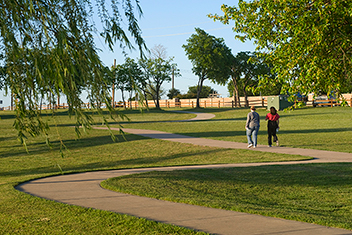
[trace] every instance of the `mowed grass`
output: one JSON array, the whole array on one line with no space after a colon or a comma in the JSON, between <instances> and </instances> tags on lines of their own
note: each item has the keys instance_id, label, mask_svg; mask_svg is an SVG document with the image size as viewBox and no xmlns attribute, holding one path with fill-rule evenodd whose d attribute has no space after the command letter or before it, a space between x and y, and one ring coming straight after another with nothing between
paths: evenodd
<instances>
[{"instance_id":1,"label":"mowed grass","mask_svg":"<svg viewBox=\"0 0 352 235\"><path fill-rule=\"evenodd\" d=\"M52 145L51 150L45 143L44 138L40 137L27 139L28 153L16 139L16 132L13 127L14 116L12 112L0 112L0 215L0 228L1 234L202 234L191 230L119 214L57 203L25 194L14 189L17 184L33 179L63 173L69 173L101 170L180 165L227 163L271 161L303 160L308 158L301 156L260 153L246 150L235 150L205 147L144 138L126 133L124 138L115 131L118 141L113 142L108 132L103 130L90 130L88 135L84 134L81 139L77 139L72 127L74 120L70 119L64 111L60 111L55 118L48 114L45 118L49 121L51 128L49 135ZM167 121L193 118L195 114L187 114L153 110L142 114L137 111L125 111L133 124L143 123L143 125L153 125L157 121ZM63 140L68 150L64 152L64 158L59 155L60 140ZM97 123L101 122L100 118L96 117ZM122 125L126 125L126 120L122 120Z\"/></svg>"},{"instance_id":2,"label":"mowed grass","mask_svg":"<svg viewBox=\"0 0 352 235\"><path fill-rule=\"evenodd\" d=\"M318 164L248 167L240 168L210 169L162 172L152 172L113 178L103 182L103 186L109 189L132 194L177 202L249 213L300 221L334 227L352 230L352 163Z\"/></svg>"},{"instance_id":3,"label":"mowed grass","mask_svg":"<svg viewBox=\"0 0 352 235\"><path fill-rule=\"evenodd\" d=\"M326 107L324 108L304 108L291 111L279 111L280 119L280 129L278 135L281 146L300 148L305 148L344 152L348 152L352 153L352 108L348 107ZM189 109L192 111L215 113L216 117L210 120L194 122L180 123L168 122L143 124L137 123L123 124L127 128L152 129L197 137L239 142L246 142L245 129L246 118L249 111L248 109L228 109L224 108L218 109L213 108L211 109ZM265 115L269 112L263 108L258 108L257 111L261 117L261 125L258 138L258 144L267 145L267 129L265 119Z\"/></svg>"}]
</instances>

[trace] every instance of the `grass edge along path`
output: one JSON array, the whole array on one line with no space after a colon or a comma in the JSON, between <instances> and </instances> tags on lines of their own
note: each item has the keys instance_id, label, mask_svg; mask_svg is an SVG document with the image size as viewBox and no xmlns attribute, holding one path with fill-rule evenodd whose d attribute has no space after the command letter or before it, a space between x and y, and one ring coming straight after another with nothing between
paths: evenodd
<instances>
[{"instance_id":1,"label":"grass edge along path","mask_svg":"<svg viewBox=\"0 0 352 235\"><path fill-rule=\"evenodd\" d=\"M298 221L345 229L352 230L352 190L350 186L352 182L352 163L332 163L328 164L269 165L250 167L201 169L181 171L155 171L112 178L106 180L101 183L102 187L119 192L174 202L242 212Z\"/></svg>"}]
</instances>

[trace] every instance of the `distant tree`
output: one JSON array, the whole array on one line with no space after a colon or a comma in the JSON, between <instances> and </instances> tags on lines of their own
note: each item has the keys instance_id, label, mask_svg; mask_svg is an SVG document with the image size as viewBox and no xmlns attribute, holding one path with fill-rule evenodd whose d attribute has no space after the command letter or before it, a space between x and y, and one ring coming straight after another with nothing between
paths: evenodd
<instances>
[{"instance_id":1,"label":"distant tree","mask_svg":"<svg viewBox=\"0 0 352 235\"><path fill-rule=\"evenodd\" d=\"M167 95L167 96L169 99L173 99L173 98L177 97L177 95L181 94L180 90L176 89L177 88L173 88L171 89L170 89Z\"/></svg>"},{"instance_id":2,"label":"distant tree","mask_svg":"<svg viewBox=\"0 0 352 235\"><path fill-rule=\"evenodd\" d=\"M150 49L150 53L149 58L153 59L157 59L160 58L166 60L167 58L167 50L163 45L159 44L157 45L156 45L152 48Z\"/></svg>"},{"instance_id":3,"label":"distant tree","mask_svg":"<svg viewBox=\"0 0 352 235\"><path fill-rule=\"evenodd\" d=\"M201 98L205 98L209 97L209 95L213 93L217 93L218 92L214 90L214 89L209 86L203 86L202 90L199 96ZM197 86L190 86L188 89L188 94L192 94L197 95ZM197 96L193 97L193 98L197 98L195 97Z\"/></svg>"},{"instance_id":4,"label":"distant tree","mask_svg":"<svg viewBox=\"0 0 352 235\"><path fill-rule=\"evenodd\" d=\"M247 108L249 106L248 97L248 92L251 92L253 94L258 91L259 78L262 76L273 77L273 75L268 65L260 58L256 56L256 54L246 51L248 52L240 52L235 56L236 63L234 67L234 75L236 78L236 84L239 90L241 91L245 98L245 104Z\"/></svg>"},{"instance_id":5,"label":"distant tree","mask_svg":"<svg viewBox=\"0 0 352 235\"><path fill-rule=\"evenodd\" d=\"M208 79L215 83L225 85L230 75L230 64L231 51L225 44L223 38L216 38L210 35L203 30L196 27L196 33L191 35L186 44L182 46L184 49L189 60L191 60L193 66L192 71L198 76L197 95L197 107L200 107L199 99L203 86L203 82Z\"/></svg>"},{"instance_id":6,"label":"distant tree","mask_svg":"<svg viewBox=\"0 0 352 235\"><path fill-rule=\"evenodd\" d=\"M120 89L124 106L125 108L125 102L124 91L129 92L130 99L135 88L135 81L138 81L142 79L143 75L143 73L137 62L133 61L135 59L127 58L124 64L118 65L114 68L112 69L114 76L114 80L117 89Z\"/></svg>"},{"instance_id":7,"label":"distant tree","mask_svg":"<svg viewBox=\"0 0 352 235\"><path fill-rule=\"evenodd\" d=\"M155 100L157 99L156 88L155 89L154 85L149 85L147 89L147 99L150 100ZM166 94L165 90L161 87L160 86L159 93L159 98L160 98Z\"/></svg>"},{"instance_id":8,"label":"distant tree","mask_svg":"<svg viewBox=\"0 0 352 235\"><path fill-rule=\"evenodd\" d=\"M140 59L139 64L143 72L144 82L138 83L141 85L140 88L144 93L144 94L148 95L148 94L152 96L155 103L156 108L160 108L159 104L161 87L164 82L171 81L171 75L180 76L177 68L177 64L173 63L172 64L173 58L165 60L161 58L152 59L151 58L147 59Z\"/></svg>"},{"instance_id":9,"label":"distant tree","mask_svg":"<svg viewBox=\"0 0 352 235\"><path fill-rule=\"evenodd\" d=\"M198 87L196 86L190 86L192 87L188 87L188 92L185 94L180 94L176 96L181 99L186 99L197 98ZM209 86L203 86L202 90L199 96L201 98L205 98L210 97L208 96L214 92L215 93L218 93L214 89Z\"/></svg>"}]
</instances>

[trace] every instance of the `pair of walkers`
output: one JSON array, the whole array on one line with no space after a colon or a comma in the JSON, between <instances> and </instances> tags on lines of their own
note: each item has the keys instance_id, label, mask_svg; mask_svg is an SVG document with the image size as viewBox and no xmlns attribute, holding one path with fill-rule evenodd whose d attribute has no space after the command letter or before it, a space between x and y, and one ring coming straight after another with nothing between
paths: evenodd
<instances>
[{"instance_id":1,"label":"pair of walkers","mask_svg":"<svg viewBox=\"0 0 352 235\"><path fill-rule=\"evenodd\" d=\"M257 144L257 135L259 131L260 125L260 118L259 114L255 111L257 109L253 106L251 107L251 111L247 116L247 120L245 128L246 128L246 132L248 141L248 148L256 148ZM278 131L279 127L279 120L280 116L277 113L276 109L273 107L270 108L270 113L267 114L265 120L268 121L268 146L271 147L272 145L272 137L274 142L276 142L276 145L279 146L279 142L276 133Z\"/></svg>"}]
</instances>

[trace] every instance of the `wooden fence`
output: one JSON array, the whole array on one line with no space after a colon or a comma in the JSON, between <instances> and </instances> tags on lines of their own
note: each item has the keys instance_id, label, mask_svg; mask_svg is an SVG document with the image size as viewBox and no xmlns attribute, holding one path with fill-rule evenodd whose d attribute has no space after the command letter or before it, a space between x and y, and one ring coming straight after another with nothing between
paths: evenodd
<instances>
[{"instance_id":1,"label":"wooden fence","mask_svg":"<svg viewBox=\"0 0 352 235\"><path fill-rule=\"evenodd\" d=\"M204 98L199 100L200 107L205 108L216 108L229 107L233 108L236 106L233 98ZM176 107L189 108L195 108L197 103L197 99L182 99L178 100L172 99L174 100L160 100L159 103L160 108L172 108ZM266 107L267 103L266 97L249 97L249 106ZM136 101L125 102L125 108L138 108L142 105ZM152 108L156 106L153 100L148 100L148 107ZM244 97L241 101L241 107L245 106ZM123 103L118 103L115 107L123 107ZM143 106L147 106L145 100Z\"/></svg>"},{"instance_id":2,"label":"wooden fence","mask_svg":"<svg viewBox=\"0 0 352 235\"><path fill-rule=\"evenodd\" d=\"M205 108L222 108L224 107L233 108L237 107L232 97L225 98L204 98L200 99L200 107ZM196 108L196 99L182 99L178 100L172 99L174 100L160 100L159 104L161 108L172 108L176 107L189 108ZM124 107L128 108L137 109L142 107L146 107L146 102L148 102L148 107L152 108L156 106L153 100L147 100L142 104L137 101L126 101L124 105L122 102L115 102L115 107ZM341 105L342 100L313 100L308 98L306 105L315 107L320 106L328 106L332 107ZM249 106L263 107L267 107L267 96L259 96L255 97L248 97ZM42 105L41 110L55 109L67 109L68 105L64 103L57 105ZM352 107L352 94L344 94L344 101L346 101L348 106ZM86 103L81 106L88 109L92 107L90 103ZM245 101L244 97L241 97L241 106L245 108ZM12 110L10 106L6 107L0 108L0 110ZM106 108L106 104L101 104L101 108Z\"/></svg>"}]
</instances>

